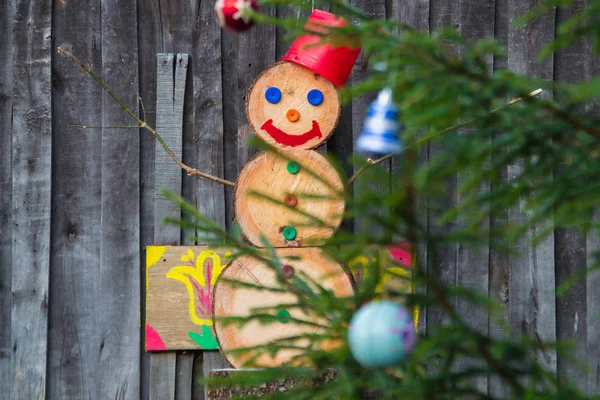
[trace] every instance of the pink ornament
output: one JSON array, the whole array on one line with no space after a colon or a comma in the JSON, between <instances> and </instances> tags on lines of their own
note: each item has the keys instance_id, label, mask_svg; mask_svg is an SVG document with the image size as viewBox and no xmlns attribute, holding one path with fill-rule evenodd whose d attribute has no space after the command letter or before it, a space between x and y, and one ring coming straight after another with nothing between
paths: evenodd
<instances>
[{"instance_id":1,"label":"pink ornament","mask_svg":"<svg viewBox=\"0 0 600 400\"><path fill-rule=\"evenodd\" d=\"M218 21L221 27L236 32L241 32L250 28L254 23L251 16L252 12L260 10L257 1L258 0L217 0L214 7Z\"/></svg>"}]
</instances>

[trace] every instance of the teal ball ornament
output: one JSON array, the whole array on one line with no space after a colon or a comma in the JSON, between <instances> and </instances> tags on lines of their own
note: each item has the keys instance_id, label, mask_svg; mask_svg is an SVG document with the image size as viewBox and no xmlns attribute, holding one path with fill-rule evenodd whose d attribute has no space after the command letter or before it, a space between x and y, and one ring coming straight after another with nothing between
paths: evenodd
<instances>
[{"instance_id":1,"label":"teal ball ornament","mask_svg":"<svg viewBox=\"0 0 600 400\"><path fill-rule=\"evenodd\" d=\"M387 367L398 363L407 357L412 351L416 345L417 337L412 316L407 308L399 304L389 301L381 301L367 304L361 307L351 320L348 339L351 352L355 359L365 368Z\"/></svg>"}]
</instances>

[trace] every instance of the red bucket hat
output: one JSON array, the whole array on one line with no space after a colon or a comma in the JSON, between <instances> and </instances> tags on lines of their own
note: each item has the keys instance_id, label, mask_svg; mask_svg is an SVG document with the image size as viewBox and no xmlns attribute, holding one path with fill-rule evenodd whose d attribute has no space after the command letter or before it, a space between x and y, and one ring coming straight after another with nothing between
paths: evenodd
<instances>
[{"instance_id":1,"label":"red bucket hat","mask_svg":"<svg viewBox=\"0 0 600 400\"><path fill-rule=\"evenodd\" d=\"M340 47L335 47L330 44L326 44L315 46L313 45L323 39L316 35L303 35L296 39L282 60L294 63L305 67L326 78L331 82L338 87L343 86L349 77L355 62L360 52L360 47L352 48L346 46ZM322 26L329 27L337 27L346 25L346 20L331 13L320 10L314 10L304 27L308 30L318 32L323 30Z\"/></svg>"}]
</instances>

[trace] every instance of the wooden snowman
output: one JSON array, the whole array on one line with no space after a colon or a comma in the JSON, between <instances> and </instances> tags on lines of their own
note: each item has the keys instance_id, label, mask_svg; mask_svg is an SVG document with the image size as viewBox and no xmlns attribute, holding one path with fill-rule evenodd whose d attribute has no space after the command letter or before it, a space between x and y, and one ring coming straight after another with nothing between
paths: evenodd
<instances>
[{"instance_id":1,"label":"wooden snowman","mask_svg":"<svg viewBox=\"0 0 600 400\"><path fill-rule=\"evenodd\" d=\"M348 78L361 49L326 45L314 45L322 39L315 35L305 35L296 40L281 61L268 68L256 79L247 96L247 117L254 131L263 141L276 148L277 152L261 152L242 169L234 190L235 217L246 239L256 247L265 247L265 238L273 245L281 262L283 275L289 278L302 272L342 297L352 296L353 291L351 280L341 265L325 256L317 246L335 233L342 221L345 202L338 194L342 192L344 185L336 169L319 153L313 149L325 142L337 125L341 110L338 89ZM283 287L271 268L251 257L241 257L230 262L221 274L214 290L213 311L217 341L231 365L239 369L247 360L247 355L240 353L228 353L228 350L263 345L280 338L291 337L317 331L312 326L295 324L293 319L311 320L311 316L298 309L279 309L276 315L281 323L264 325L252 321L241 326L220 324L218 317L251 315L253 309L295 302L295 295L234 287L224 280L236 280L269 287ZM319 32L329 26L341 26L345 21L325 11L315 10L310 17L306 27L314 32ZM297 351L285 350L274 355L265 353L252 363L265 367L280 365L298 355ZM322 345L327 348L337 343Z\"/></svg>"}]
</instances>

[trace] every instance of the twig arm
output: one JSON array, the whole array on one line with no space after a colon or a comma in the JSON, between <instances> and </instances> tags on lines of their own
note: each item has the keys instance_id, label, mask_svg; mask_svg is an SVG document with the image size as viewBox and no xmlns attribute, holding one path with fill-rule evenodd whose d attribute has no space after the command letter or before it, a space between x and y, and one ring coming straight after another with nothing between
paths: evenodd
<instances>
[{"instance_id":1,"label":"twig arm","mask_svg":"<svg viewBox=\"0 0 600 400\"><path fill-rule=\"evenodd\" d=\"M151 133L160 144L174 162L188 174L188 176L195 176L233 187L236 183L205 173L200 171L183 163L171 150L157 131L142 120L103 82L101 78L94 73L87 65L82 62L71 53L59 47L57 48L58 53L66 55L76 63L98 83L121 107L125 112L139 124L139 128L145 129ZM89 128L86 126L80 126L83 128Z\"/></svg>"},{"instance_id":2,"label":"twig arm","mask_svg":"<svg viewBox=\"0 0 600 400\"><path fill-rule=\"evenodd\" d=\"M352 184L357 178L369 168L375 165L379 164L393 156L393 154L388 154L380 158L374 160L370 158L367 159L364 165L351 176L347 184ZM446 128L439 133L441 134L461 128L466 126L476 121L472 119L450 127ZM522 101L524 99L519 97L511 100L503 106L497 108L490 111L490 114L496 113L506 107L513 105ZM544 90L539 88L527 94L530 97L536 96Z\"/></svg>"}]
</instances>

